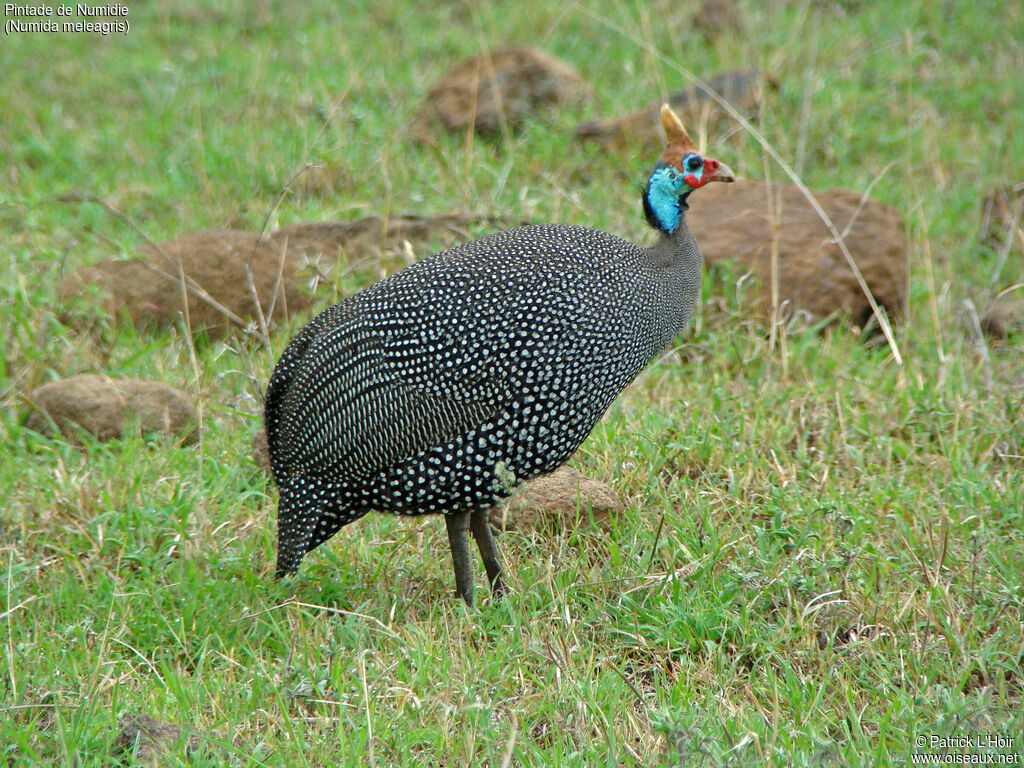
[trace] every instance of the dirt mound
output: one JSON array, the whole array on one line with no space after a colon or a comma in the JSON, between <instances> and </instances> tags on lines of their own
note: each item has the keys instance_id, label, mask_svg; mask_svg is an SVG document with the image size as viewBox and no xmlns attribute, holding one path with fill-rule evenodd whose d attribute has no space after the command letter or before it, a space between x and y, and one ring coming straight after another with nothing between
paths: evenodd
<instances>
[{"instance_id":1,"label":"dirt mound","mask_svg":"<svg viewBox=\"0 0 1024 768\"><path fill-rule=\"evenodd\" d=\"M322 256L330 262L342 254L349 263L367 259L378 259L382 256L400 254L406 240L418 251L423 246L430 245L442 249L472 239L469 228L485 222L501 229L514 224L507 219L472 216L460 212L430 217L404 215L387 218L375 216L351 221L300 223L279 229L270 235L269 239L278 246L286 245L289 258L315 260Z\"/></svg>"},{"instance_id":2,"label":"dirt mound","mask_svg":"<svg viewBox=\"0 0 1024 768\"><path fill-rule=\"evenodd\" d=\"M271 474L271 468L268 442L265 429L261 421L259 427L253 436L251 444L253 457L253 461L258 468L267 474Z\"/></svg>"},{"instance_id":3,"label":"dirt mound","mask_svg":"<svg viewBox=\"0 0 1024 768\"><path fill-rule=\"evenodd\" d=\"M471 126L481 135L492 136L501 134L504 126L513 131L528 118L577 102L590 94L591 88L575 69L563 61L539 49L528 47L510 47L483 53L457 65L432 87L413 122L411 132L414 137L426 143L432 143L439 128L449 132L460 132Z\"/></svg>"},{"instance_id":4,"label":"dirt mound","mask_svg":"<svg viewBox=\"0 0 1024 768\"><path fill-rule=\"evenodd\" d=\"M582 123L576 129L576 138L583 142L594 142L619 149L643 147L660 148L664 143L660 115L661 99L633 113L620 118ZM759 69L725 72L707 80L707 85L746 116L756 113L765 87L778 88ZM728 114L711 97L692 84L689 88L672 93L667 100L694 136L702 132L711 130L715 123Z\"/></svg>"},{"instance_id":5,"label":"dirt mound","mask_svg":"<svg viewBox=\"0 0 1024 768\"><path fill-rule=\"evenodd\" d=\"M227 755L223 747L230 741L219 734L174 723L159 721L146 715L126 715L119 720L120 733L114 745L116 759L135 757L130 763L153 766L178 764L183 752L188 759L204 764L216 757L218 764L226 764Z\"/></svg>"},{"instance_id":6,"label":"dirt mound","mask_svg":"<svg viewBox=\"0 0 1024 768\"><path fill-rule=\"evenodd\" d=\"M205 328L215 334L241 327L258 318L257 297L264 315L280 318L286 310L290 313L307 309L310 304L309 298L301 291L295 269L288 259L284 259L277 243L250 232L235 230L203 230L152 246L140 248L145 257L131 260L108 260L84 268L65 279L60 290L61 302L66 304L87 291L89 286L96 285L106 297L106 307L113 316L127 310L138 326L164 326L174 324L183 315L186 296L191 329Z\"/></svg>"},{"instance_id":7,"label":"dirt mound","mask_svg":"<svg viewBox=\"0 0 1024 768\"><path fill-rule=\"evenodd\" d=\"M708 264L734 260L741 271L753 273L759 284L758 292L752 296L752 312L767 317L771 309L771 256L775 232L769 210L769 193L773 196L778 227L779 303L790 302L795 310L801 310L818 320L838 311L848 313L856 324L863 325L872 317L871 308L835 241L797 187L745 180L732 184L711 184L690 197L691 210L686 219ZM908 274L908 263L902 219L896 210L847 191L812 192L840 232L848 230L843 239L879 305L883 306L890 317L899 317L905 308Z\"/></svg>"},{"instance_id":8,"label":"dirt mound","mask_svg":"<svg viewBox=\"0 0 1024 768\"><path fill-rule=\"evenodd\" d=\"M26 397L31 407L25 427L43 433L50 432L51 420L65 437L73 439L77 436L77 427L85 430L101 440L115 439L123 435L126 429L137 427L143 433L183 434L186 442L194 442L198 436L195 406L186 394L164 383L132 379L113 379L91 374L84 374L42 385Z\"/></svg>"},{"instance_id":9,"label":"dirt mound","mask_svg":"<svg viewBox=\"0 0 1024 768\"><path fill-rule=\"evenodd\" d=\"M564 466L551 473L525 482L505 504L492 510L490 514L491 524L497 531L539 529L547 531L569 529L590 521L591 517L600 527L605 528L610 524L611 517L622 512L623 504L617 494L603 482L587 477L571 467Z\"/></svg>"},{"instance_id":10,"label":"dirt mound","mask_svg":"<svg viewBox=\"0 0 1024 768\"><path fill-rule=\"evenodd\" d=\"M1001 298L985 311L981 319L981 327L984 332L997 339L1005 339L1012 333L1019 331L1024 331L1024 298Z\"/></svg>"},{"instance_id":11,"label":"dirt mound","mask_svg":"<svg viewBox=\"0 0 1024 768\"><path fill-rule=\"evenodd\" d=\"M744 18L741 10L733 0L705 0L694 17L693 22L695 28L701 32L706 43L713 44L719 37L726 36L739 37L743 32L745 27Z\"/></svg>"},{"instance_id":12,"label":"dirt mound","mask_svg":"<svg viewBox=\"0 0 1024 768\"><path fill-rule=\"evenodd\" d=\"M1024 183L1013 186L1003 186L994 189L987 194L982 204L980 234L980 242L997 246L1016 236L1024 243Z\"/></svg>"}]
</instances>

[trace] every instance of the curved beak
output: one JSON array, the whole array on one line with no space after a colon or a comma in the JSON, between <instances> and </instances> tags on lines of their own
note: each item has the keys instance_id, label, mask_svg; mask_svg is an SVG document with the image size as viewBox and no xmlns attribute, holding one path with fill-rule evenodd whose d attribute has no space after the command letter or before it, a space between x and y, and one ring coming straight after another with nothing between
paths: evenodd
<instances>
[{"instance_id":1,"label":"curved beak","mask_svg":"<svg viewBox=\"0 0 1024 768\"><path fill-rule=\"evenodd\" d=\"M707 169L712 171L711 176L706 179L706 183L711 181L728 182L734 182L736 177L731 169L726 165L716 160L706 160L706 165L714 164L711 168Z\"/></svg>"}]
</instances>

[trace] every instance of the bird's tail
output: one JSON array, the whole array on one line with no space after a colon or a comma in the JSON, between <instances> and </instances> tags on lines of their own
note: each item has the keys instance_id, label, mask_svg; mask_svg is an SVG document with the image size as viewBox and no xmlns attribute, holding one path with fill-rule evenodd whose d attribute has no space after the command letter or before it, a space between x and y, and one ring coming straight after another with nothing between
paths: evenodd
<instances>
[{"instance_id":1,"label":"bird's tail","mask_svg":"<svg viewBox=\"0 0 1024 768\"><path fill-rule=\"evenodd\" d=\"M312 536L312 530L315 526L315 514L304 510L297 504L294 497L282 488L278 509L278 535L276 577L278 579L295 574L304 555L309 550L308 543Z\"/></svg>"},{"instance_id":2,"label":"bird's tail","mask_svg":"<svg viewBox=\"0 0 1024 768\"><path fill-rule=\"evenodd\" d=\"M278 510L278 540L276 577L280 578L296 573L304 555L331 537L343 526L364 515L366 510L352 509L340 496L334 486L327 482L301 476L294 476L279 482L280 496Z\"/></svg>"}]
</instances>

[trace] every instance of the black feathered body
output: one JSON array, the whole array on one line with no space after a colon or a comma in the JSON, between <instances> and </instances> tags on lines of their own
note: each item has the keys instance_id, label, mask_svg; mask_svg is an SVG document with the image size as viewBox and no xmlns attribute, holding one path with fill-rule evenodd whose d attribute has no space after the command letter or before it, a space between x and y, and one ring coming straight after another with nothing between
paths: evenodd
<instances>
[{"instance_id":1,"label":"black feathered body","mask_svg":"<svg viewBox=\"0 0 1024 768\"><path fill-rule=\"evenodd\" d=\"M369 510L415 515L486 508L507 497L518 483L559 467L579 447L617 395L667 346L687 322L699 292L701 256L684 221L672 235L661 233L654 248L641 248L612 235L583 227L544 225L510 229L434 255L387 278L321 313L292 340L273 372L266 395L265 422L273 474L280 489L278 574L292 573L305 553Z\"/></svg>"}]
</instances>

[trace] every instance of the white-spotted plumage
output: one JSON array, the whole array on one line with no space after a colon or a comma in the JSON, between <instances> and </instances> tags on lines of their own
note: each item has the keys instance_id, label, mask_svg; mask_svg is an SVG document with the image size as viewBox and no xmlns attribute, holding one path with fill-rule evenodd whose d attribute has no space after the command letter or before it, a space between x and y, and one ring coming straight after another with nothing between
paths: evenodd
<instances>
[{"instance_id":1,"label":"white-spotted plumage","mask_svg":"<svg viewBox=\"0 0 1024 768\"><path fill-rule=\"evenodd\" d=\"M645 249L608 233L576 226L538 225L503 231L431 256L371 286L321 313L292 340L274 370L266 393L265 422L271 466L280 491L277 576L295 572L303 556L348 523L373 510L410 515L446 514L459 594L472 603L472 578L464 532L472 527L496 595L504 591L498 555L482 512L508 496L517 484L558 467L574 453L615 398L685 327L700 291L701 255L685 221L687 194L711 180L732 181L732 172L715 160L700 158L677 117L666 106L661 114L669 142L643 193L644 214L660 234L655 246Z\"/></svg>"},{"instance_id":2,"label":"white-spotted plumage","mask_svg":"<svg viewBox=\"0 0 1024 768\"><path fill-rule=\"evenodd\" d=\"M439 253L399 272L321 313L293 340L276 367L267 392L266 424L273 471L281 490L279 573L294 572L303 554L370 509L415 515L489 507L508 495L516 483L555 469L573 454L615 398L685 325L699 289L700 256L691 235L672 239L677 259L666 248L644 249L609 234L583 227L544 225L509 230ZM509 475L499 477L499 463Z\"/></svg>"}]
</instances>

